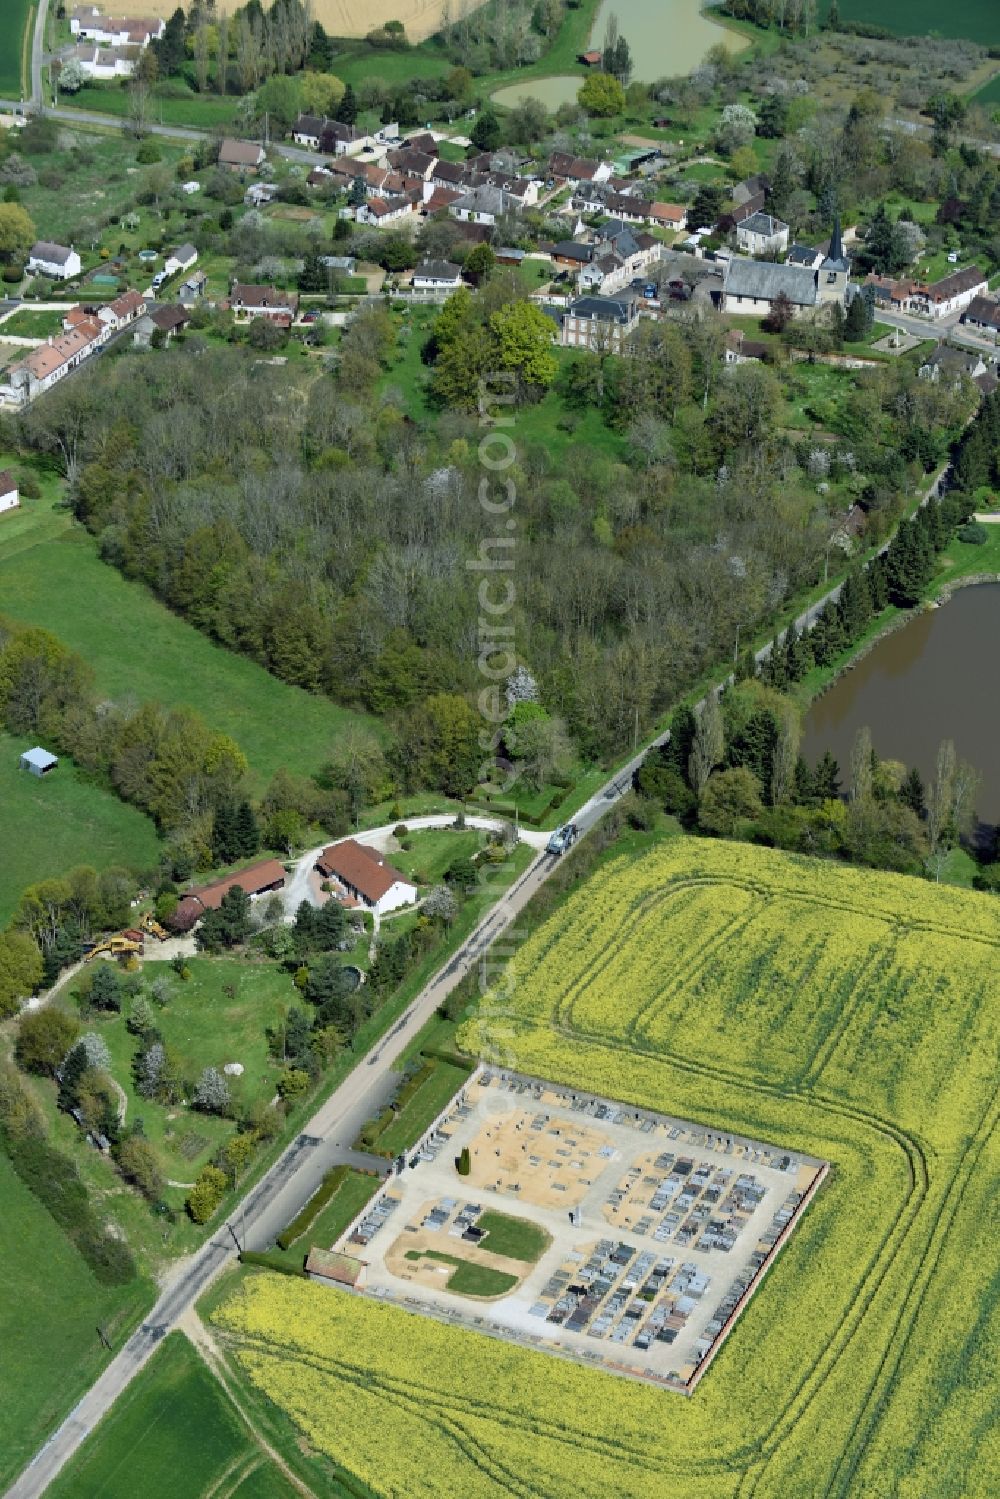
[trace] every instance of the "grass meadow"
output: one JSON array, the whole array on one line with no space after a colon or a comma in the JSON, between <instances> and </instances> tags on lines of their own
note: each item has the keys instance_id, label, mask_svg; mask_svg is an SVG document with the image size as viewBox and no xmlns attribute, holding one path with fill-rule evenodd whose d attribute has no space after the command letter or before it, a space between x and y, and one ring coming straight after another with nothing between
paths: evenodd
<instances>
[{"instance_id":1,"label":"grass meadow","mask_svg":"<svg viewBox=\"0 0 1000 1499\"><path fill-rule=\"evenodd\" d=\"M35 14L35 0L3 0L3 23L0 27L0 96L16 100L22 97L28 85L22 71L22 63L26 54L25 37L29 27L33 23ZM30 39L26 45L30 50Z\"/></svg>"},{"instance_id":2,"label":"grass meadow","mask_svg":"<svg viewBox=\"0 0 1000 1499\"><path fill-rule=\"evenodd\" d=\"M42 501L27 501L10 533L0 519L0 594L5 612L15 619L49 629L83 656L95 672L98 690L114 700L153 701L196 709L212 727L230 734L240 745L249 760L252 781L258 791L280 766L305 775L320 769L338 735L351 722L376 722L278 680L255 663L222 648L168 610L143 585L125 580L114 568L101 561L92 537L48 496Z\"/></svg>"},{"instance_id":3,"label":"grass meadow","mask_svg":"<svg viewBox=\"0 0 1000 1499\"><path fill-rule=\"evenodd\" d=\"M207 1499L210 1494L232 1499L267 1495L269 1499L289 1499L296 1492L286 1478L268 1459L219 1382L183 1334L171 1334L48 1491L53 1499L132 1499L141 1492L143 1499Z\"/></svg>"},{"instance_id":4,"label":"grass meadow","mask_svg":"<svg viewBox=\"0 0 1000 1499\"><path fill-rule=\"evenodd\" d=\"M994 0L954 0L946 8L937 0L873 0L838 0L842 20L862 22L880 26L897 35L934 35L968 39L986 45L994 45L1000 42L1000 29ZM829 7L828 3L820 7L824 16Z\"/></svg>"},{"instance_id":5,"label":"grass meadow","mask_svg":"<svg viewBox=\"0 0 1000 1499\"><path fill-rule=\"evenodd\" d=\"M73 1402L82 1394L106 1360L95 1329L100 1325L116 1348L150 1299L150 1288L140 1280L123 1287L103 1287L51 1217L17 1177L4 1154L0 1153L0 1262L4 1267L2 1330L3 1357L0 1361L0 1487L5 1488Z\"/></svg>"}]
</instances>

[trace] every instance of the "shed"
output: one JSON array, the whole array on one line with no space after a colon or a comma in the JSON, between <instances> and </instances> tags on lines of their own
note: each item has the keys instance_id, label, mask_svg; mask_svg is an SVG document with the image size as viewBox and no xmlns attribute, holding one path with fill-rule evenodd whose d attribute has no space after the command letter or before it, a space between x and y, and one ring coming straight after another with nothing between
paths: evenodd
<instances>
[{"instance_id":1,"label":"shed","mask_svg":"<svg viewBox=\"0 0 1000 1499\"><path fill-rule=\"evenodd\" d=\"M313 1246L310 1250L305 1263L306 1274L312 1279L323 1279L353 1288L364 1285L367 1263L347 1254L326 1250Z\"/></svg>"},{"instance_id":2,"label":"shed","mask_svg":"<svg viewBox=\"0 0 1000 1499\"><path fill-rule=\"evenodd\" d=\"M20 768L28 771L40 778L48 773L58 765L58 757L43 748L36 746L20 756Z\"/></svg>"}]
</instances>

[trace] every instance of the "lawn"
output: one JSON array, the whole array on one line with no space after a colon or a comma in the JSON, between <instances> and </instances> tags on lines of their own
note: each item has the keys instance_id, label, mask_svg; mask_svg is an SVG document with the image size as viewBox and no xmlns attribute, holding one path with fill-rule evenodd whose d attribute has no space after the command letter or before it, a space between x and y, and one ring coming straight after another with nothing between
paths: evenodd
<instances>
[{"instance_id":1,"label":"lawn","mask_svg":"<svg viewBox=\"0 0 1000 1499\"><path fill-rule=\"evenodd\" d=\"M113 568L100 560L92 537L65 512L54 510L52 499L25 503L11 549L3 546L7 528L0 519L0 595L3 611L18 620L48 628L82 655L94 670L99 691L116 700L149 700L195 708L213 728L232 734L247 756L255 789L260 790L279 767L307 775L321 768L338 734L353 722L377 726L376 722L282 682L245 657L227 651L165 608L142 584L127 581Z\"/></svg>"},{"instance_id":2,"label":"lawn","mask_svg":"<svg viewBox=\"0 0 1000 1499\"><path fill-rule=\"evenodd\" d=\"M970 102L986 105L1000 104L1000 72L997 72L988 82L973 95Z\"/></svg>"},{"instance_id":3,"label":"lawn","mask_svg":"<svg viewBox=\"0 0 1000 1499\"><path fill-rule=\"evenodd\" d=\"M23 67L25 57L30 58L30 29L34 22L35 10L34 0L4 0L4 11L3 24L0 28L0 96L13 99L21 99L30 89L30 80L26 77Z\"/></svg>"},{"instance_id":4,"label":"lawn","mask_svg":"<svg viewBox=\"0 0 1000 1499\"><path fill-rule=\"evenodd\" d=\"M95 1330L99 1325L116 1349L151 1299L151 1287L139 1280L122 1287L103 1287L45 1209L16 1176L5 1155L0 1152L0 1262L4 1267L2 1331L3 1358L0 1362L0 1486L4 1489L65 1413L90 1384L110 1355L105 1355Z\"/></svg>"},{"instance_id":5,"label":"lawn","mask_svg":"<svg viewBox=\"0 0 1000 1499\"><path fill-rule=\"evenodd\" d=\"M178 1054L184 1076L196 1080L204 1068L238 1061L246 1069L241 1077L230 1079L232 1096L243 1104L271 1100L282 1065L270 1058L265 1033L298 998L288 974L275 963L201 957L190 959L190 979L182 982L167 963L155 960L155 942L146 948L154 959L143 963L142 973L148 987L161 976L171 984L171 999L165 1008L156 1008L156 1023L166 1045ZM128 1097L128 1119L141 1115L146 1135L157 1149L166 1177L183 1182L193 1182L199 1170L234 1129L231 1121L180 1107L170 1109L141 1098L135 1090L131 1067L139 1044L126 1026L127 1014L100 1015L87 1020L84 1027L96 1030L108 1044L112 1060L112 1074Z\"/></svg>"},{"instance_id":6,"label":"lawn","mask_svg":"<svg viewBox=\"0 0 1000 1499\"><path fill-rule=\"evenodd\" d=\"M470 857L482 846L484 833L474 830L462 831L447 827L418 830L409 833L404 841L412 845L408 850L400 848L390 852L388 859L394 867L423 885L432 885L440 882L447 867L457 858Z\"/></svg>"},{"instance_id":7,"label":"lawn","mask_svg":"<svg viewBox=\"0 0 1000 1499\"><path fill-rule=\"evenodd\" d=\"M896 35L934 35L967 39L987 45L998 43L997 15L994 0L955 0L945 8L937 0L873 0L839 0L841 18L845 21L858 21L880 26ZM829 7L825 3L820 9L824 16Z\"/></svg>"},{"instance_id":8,"label":"lawn","mask_svg":"<svg viewBox=\"0 0 1000 1499\"><path fill-rule=\"evenodd\" d=\"M435 1250L409 1250L404 1254L407 1260L416 1261L427 1259L451 1265L455 1268L445 1287L456 1294L491 1298L503 1294L517 1284L517 1276Z\"/></svg>"},{"instance_id":9,"label":"lawn","mask_svg":"<svg viewBox=\"0 0 1000 1499\"><path fill-rule=\"evenodd\" d=\"M0 841L4 851L0 864L0 924L6 924L26 886L45 878L57 877L76 865L86 864L101 869L118 864L142 870L155 866L159 855L159 841L152 821L92 781L68 759L62 757L57 768L42 780L19 768L19 755L32 746L30 736L12 737L0 731Z\"/></svg>"},{"instance_id":10,"label":"lawn","mask_svg":"<svg viewBox=\"0 0 1000 1499\"><path fill-rule=\"evenodd\" d=\"M485 1211L477 1221L476 1226L487 1234L478 1247L496 1254L531 1263L538 1260L550 1242L550 1236L541 1226L529 1220L510 1216L496 1211Z\"/></svg>"},{"instance_id":11,"label":"lawn","mask_svg":"<svg viewBox=\"0 0 1000 1499\"><path fill-rule=\"evenodd\" d=\"M134 1499L140 1492L144 1499L205 1499L214 1494L265 1494L280 1499L294 1492L281 1473L271 1465L217 1379L184 1335L175 1331L167 1339L47 1491L55 1499ZM241 1486L255 1476L260 1482L257 1488Z\"/></svg>"},{"instance_id":12,"label":"lawn","mask_svg":"<svg viewBox=\"0 0 1000 1499\"><path fill-rule=\"evenodd\" d=\"M241 101L237 96L201 95L186 90L179 98L174 96L182 86L175 79L160 89L154 88L150 104L150 118L153 123L189 126L206 129L230 123L236 118ZM115 85L88 84L71 96L61 95L60 114L77 109L125 118L129 111L129 95L127 90Z\"/></svg>"},{"instance_id":13,"label":"lawn","mask_svg":"<svg viewBox=\"0 0 1000 1499\"><path fill-rule=\"evenodd\" d=\"M43 339L62 329L62 310L35 310L22 307L0 325L0 332L6 336L11 336Z\"/></svg>"}]
</instances>

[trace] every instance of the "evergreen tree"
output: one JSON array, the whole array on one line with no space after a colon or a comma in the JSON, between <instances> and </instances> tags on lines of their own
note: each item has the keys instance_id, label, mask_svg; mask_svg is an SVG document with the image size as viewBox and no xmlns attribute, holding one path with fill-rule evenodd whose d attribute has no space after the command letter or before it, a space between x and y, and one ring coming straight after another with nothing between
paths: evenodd
<instances>
[{"instance_id":1,"label":"evergreen tree","mask_svg":"<svg viewBox=\"0 0 1000 1499\"><path fill-rule=\"evenodd\" d=\"M224 801L217 806L214 812L211 837L213 862L218 865L229 864L239 857L239 848L236 829L236 811L232 802Z\"/></svg>"},{"instance_id":2,"label":"evergreen tree","mask_svg":"<svg viewBox=\"0 0 1000 1499\"><path fill-rule=\"evenodd\" d=\"M119 1012L122 1004L121 983L118 972L111 963L99 962L95 968L88 995L89 1004L94 1009Z\"/></svg>"},{"instance_id":3,"label":"evergreen tree","mask_svg":"<svg viewBox=\"0 0 1000 1499\"><path fill-rule=\"evenodd\" d=\"M848 307L844 325L844 338L850 342L859 342L863 340L868 332L869 324L868 306L864 297L859 294L855 294Z\"/></svg>"},{"instance_id":4,"label":"evergreen tree","mask_svg":"<svg viewBox=\"0 0 1000 1499\"><path fill-rule=\"evenodd\" d=\"M474 146L480 151L489 152L495 151L499 147L501 139L501 127L498 117L491 107L487 106L479 114L470 132L470 138Z\"/></svg>"},{"instance_id":5,"label":"evergreen tree","mask_svg":"<svg viewBox=\"0 0 1000 1499\"><path fill-rule=\"evenodd\" d=\"M358 103L352 85L348 83L336 111L335 117L338 122L351 126L355 124L358 112Z\"/></svg>"},{"instance_id":6,"label":"evergreen tree","mask_svg":"<svg viewBox=\"0 0 1000 1499\"><path fill-rule=\"evenodd\" d=\"M817 766L814 775L814 795L821 800L834 800L838 798L840 793L840 766L829 750L826 750Z\"/></svg>"},{"instance_id":7,"label":"evergreen tree","mask_svg":"<svg viewBox=\"0 0 1000 1499\"><path fill-rule=\"evenodd\" d=\"M902 607L912 607L919 601L931 578L933 571L933 551L926 527L916 523L904 521L898 529L885 555L890 600Z\"/></svg>"},{"instance_id":8,"label":"evergreen tree","mask_svg":"<svg viewBox=\"0 0 1000 1499\"><path fill-rule=\"evenodd\" d=\"M686 785L690 785L689 770L689 761L697 727L697 720L690 706L683 706L676 709L671 718L669 727L670 739L661 751L664 763L676 771L682 778Z\"/></svg>"},{"instance_id":9,"label":"evergreen tree","mask_svg":"<svg viewBox=\"0 0 1000 1499\"><path fill-rule=\"evenodd\" d=\"M873 613L880 614L888 605L889 594L885 558L881 553L871 562L866 570Z\"/></svg>"},{"instance_id":10,"label":"evergreen tree","mask_svg":"<svg viewBox=\"0 0 1000 1499\"><path fill-rule=\"evenodd\" d=\"M923 817L926 812L926 804L924 784L918 770L914 767L909 770L900 787L899 798L902 803L907 806L919 817Z\"/></svg>"},{"instance_id":11,"label":"evergreen tree","mask_svg":"<svg viewBox=\"0 0 1000 1499\"><path fill-rule=\"evenodd\" d=\"M234 825L234 838L238 851L238 857L253 857L260 849L261 839L259 826L251 804L244 799L236 810Z\"/></svg>"},{"instance_id":12,"label":"evergreen tree","mask_svg":"<svg viewBox=\"0 0 1000 1499\"><path fill-rule=\"evenodd\" d=\"M793 800L800 805L805 805L812 801L816 793L815 780L814 776L803 756L799 755L796 762L793 785Z\"/></svg>"}]
</instances>

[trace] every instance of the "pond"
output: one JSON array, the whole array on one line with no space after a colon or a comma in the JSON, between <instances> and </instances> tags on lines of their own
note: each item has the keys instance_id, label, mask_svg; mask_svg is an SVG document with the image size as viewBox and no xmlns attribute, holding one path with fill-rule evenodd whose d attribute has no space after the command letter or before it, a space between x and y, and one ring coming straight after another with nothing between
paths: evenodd
<instances>
[{"instance_id":1,"label":"pond","mask_svg":"<svg viewBox=\"0 0 1000 1499\"><path fill-rule=\"evenodd\" d=\"M730 52L742 51L748 44L747 38L717 23L702 8L702 0L602 0L590 37L590 46L601 47L610 14L617 16L620 32L630 44L636 81L653 82L662 77L689 73L701 63L710 47L721 42ZM585 74L541 77L506 86L492 95L493 102L511 109L528 96L537 99L551 112L564 103L574 102Z\"/></svg>"},{"instance_id":2,"label":"pond","mask_svg":"<svg viewBox=\"0 0 1000 1499\"><path fill-rule=\"evenodd\" d=\"M852 745L859 727L868 726L878 755L916 765L926 782L932 776L939 743L952 738L959 758L971 764L982 776L976 809L981 820L1000 824L1000 696L997 692L997 643L1000 630L1000 584L984 584L960 589L945 606L918 614L909 624L880 640L873 650L812 705L804 725L802 752L811 765L829 748L840 764L845 785Z\"/></svg>"},{"instance_id":3,"label":"pond","mask_svg":"<svg viewBox=\"0 0 1000 1499\"><path fill-rule=\"evenodd\" d=\"M602 46L609 15L617 16L620 33L629 43L634 64L635 81L650 83L663 77L687 74L701 64L709 48L720 43L732 52L742 51L749 44L747 38L715 21L702 9L702 0L602 0L591 35L591 46Z\"/></svg>"},{"instance_id":4,"label":"pond","mask_svg":"<svg viewBox=\"0 0 1000 1499\"><path fill-rule=\"evenodd\" d=\"M557 110L562 104L575 102L578 91L583 81L583 74L576 76L557 76L543 77L504 87L491 96L493 102L507 108L514 108L526 98L535 98L550 112Z\"/></svg>"}]
</instances>

